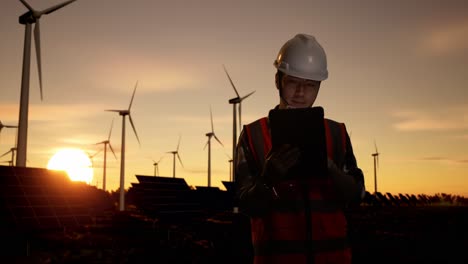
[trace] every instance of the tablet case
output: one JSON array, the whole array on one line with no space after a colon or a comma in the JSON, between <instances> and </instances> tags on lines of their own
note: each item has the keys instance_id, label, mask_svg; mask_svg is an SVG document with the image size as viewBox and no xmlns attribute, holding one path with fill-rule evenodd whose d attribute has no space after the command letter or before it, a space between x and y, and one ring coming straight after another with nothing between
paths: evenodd
<instances>
[{"instance_id":1,"label":"tablet case","mask_svg":"<svg viewBox=\"0 0 468 264\"><path fill-rule=\"evenodd\" d=\"M288 144L299 147L301 151L301 158L296 166L291 169L292 177L326 177L327 173L327 155L326 140L324 122L324 112L322 107L310 107L312 108L290 109L274 109L269 111L269 120L271 133L272 145L272 150L283 144Z\"/></svg>"}]
</instances>

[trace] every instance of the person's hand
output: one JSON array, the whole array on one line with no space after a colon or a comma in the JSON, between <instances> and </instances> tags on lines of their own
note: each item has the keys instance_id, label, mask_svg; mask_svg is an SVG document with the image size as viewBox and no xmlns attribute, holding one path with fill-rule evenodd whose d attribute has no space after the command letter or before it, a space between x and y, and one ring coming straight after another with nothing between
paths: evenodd
<instances>
[{"instance_id":1,"label":"person's hand","mask_svg":"<svg viewBox=\"0 0 468 264\"><path fill-rule=\"evenodd\" d=\"M334 162L334 161L329 158L328 159L328 171L329 175L333 178L335 177L339 177L341 175L345 173L339 169L338 168Z\"/></svg>"},{"instance_id":2,"label":"person's hand","mask_svg":"<svg viewBox=\"0 0 468 264\"><path fill-rule=\"evenodd\" d=\"M276 149L272 149L268 154L265 162L262 174L264 181L268 184L274 184L287 178L289 171L293 166L297 164L298 160L300 159L301 153L298 147L294 147L288 144L284 144Z\"/></svg>"},{"instance_id":3,"label":"person's hand","mask_svg":"<svg viewBox=\"0 0 468 264\"><path fill-rule=\"evenodd\" d=\"M353 176L351 176L346 173L338 168L332 159L328 159L328 173L334 183L335 187L337 191L337 197L341 200L347 202L351 201L360 195L359 192L360 189Z\"/></svg>"}]
</instances>

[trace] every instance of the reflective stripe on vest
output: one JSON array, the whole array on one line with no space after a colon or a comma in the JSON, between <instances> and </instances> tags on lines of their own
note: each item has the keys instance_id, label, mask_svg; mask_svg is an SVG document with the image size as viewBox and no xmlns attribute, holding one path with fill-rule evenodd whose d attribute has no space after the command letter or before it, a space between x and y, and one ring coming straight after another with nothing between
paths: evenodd
<instances>
[{"instance_id":1,"label":"reflective stripe on vest","mask_svg":"<svg viewBox=\"0 0 468 264\"><path fill-rule=\"evenodd\" d=\"M297 263L306 263L308 252L313 254L312 262L321 263L320 259L326 260L337 259L341 261L336 263L350 263L350 251L346 241L346 220L342 211L335 201L334 190L330 178L326 177L322 179L309 179L304 182L293 180L285 181L275 187L281 198L274 202L274 210L264 217L251 218L252 241L255 255L255 263L283 263L279 259L290 257L297 259L305 259ZM258 168L263 168L266 156L271 148L271 136L269 130L268 119L265 117L245 126L249 146ZM346 131L344 125L325 118L325 127L327 151L328 157L334 161L340 169L344 166L346 141ZM306 225L310 225L312 229L312 237L306 237ZM305 196L300 194L306 184L308 201L303 200ZM310 210L310 217L305 216L305 202ZM306 223L306 219L310 219L310 223Z\"/></svg>"}]
</instances>

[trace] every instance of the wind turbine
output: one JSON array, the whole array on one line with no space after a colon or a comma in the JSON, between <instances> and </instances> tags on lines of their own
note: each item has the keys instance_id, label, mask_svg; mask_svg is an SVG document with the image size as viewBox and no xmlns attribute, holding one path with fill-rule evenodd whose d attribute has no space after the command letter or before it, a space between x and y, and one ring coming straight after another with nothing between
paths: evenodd
<instances>
[{"instance_id":1,"label":"wind turbine","mask_svg":"<svg viewBox=\"0 0 468 264\"><path fill-rule=\"evenodd\" d=\"M229 166L229 174L230 172L229 176L229 180L232 181L232 166L233 160L229 155L225 154L228 158Z\"/></svg>"},{"instance_id":2,"label":"wind turbine","mask_svg":"<svg viewBox=\"0 0 468 264\"><path fill-rule=\"evenodd\" d=\"M223 68L237 96L238 97L230 98L228 102L233 105L233 145L232 150L233 154L232 156L234 160L236 157L237 134L237 122L236 105L238 105L239 115L239 131L241 131L242 127L241 117L242 101L254 93L255 91L251 92L248 94L242 97L239 94L230 76L227 71L225 66L223 64ZM233 167L232 176L233 174L233 180L234 182L235 172L235 167Z\"/></svg>"},{"instance_id":3,"label":"wind turbine","mask_svg":"<svg viewBox=\"0 0 468 264\"><path fill-rule=\"evenodd\" d=\"M3 128L18 128L18 126L8 125L4 125L0 120L0 135Z\"/></svg>"},{"instance_id":4,"label":"wind turbine","mask_svg":"<svg viewBox=\"0 0 468 264\"><path fill-rule=\"evenodd\" d=\"M127 115L129 116L129 119L137 140L141 147L141 144L134 125L132 118L130 114L130 111L136 90L138 83L138 81L137 81L134 89L130 103L128 109L120 110L104 110L107 111L120 113L118 114L122 116L122 134L121 153L121 157L120 180L120 199L119 210L124 212L125 208L124 204L125 188L125 133L125 124L126 124L125 120Z\"/></svg>"},{"instance_id":5,"label":"wind turbine","mask_svg":"<svg viewBox=\"0 0 468 264\"><path fill-rule=\"evenodd\" d=\"M103 150L99 150L97 151L93 154L90 154L87 150L86 153L88 156L91 162L91 166L94 167L94 160L93 162L94 157L102 151Z\"/></svg>"},{"instance_id":6,"label":"wind turbine","mask_svg":"<svg viewBox=\"0 0 468 264\"><path fill-rule=\"evenodd\" d=\"M115 120L112 120L110 129L109 134L107 140L106 140L96 143L96 145L101 144L105 145L104 146L104 152L103 177L102 189L105 191L106 191L106 179L107 155L107 145L108 145L114 156L117 161L117 158L113 149L110 142L110 138L113 126L113 121ZM96 152L95 156L97 154Z\"/></svg>"},{"instance_id":7,"label":"wind turbine","mask_svg":"<svg viewBox=\"0 0 468 264\"><path fill-rule=\"evenodd\" d=\"M161 156L159 160L157 161L156 162L153 158L154 174L154 176L159 176L159 171L158 166L161 161L162 160L164 156Z\"/></svg>"},{"instance_id":8,"label":"wind turbine","mask_svg":"<svg viewBox=\"0 0 468 264\"><path fill-rule=\"evenodd\" d=\"M31 42L32 24L36 24L34 30L34 36L39 78L41 100L43 99L42 86L41 50L40 47L40 25L39 20L43 14L47 15L77 0L70 0L46 9L39 11L34 9L24 0L20 0L29 11L28 11L19 17L19 23L25 25L25 33L24 42L23 59L20 102L19 123L17 146L18 150L16 161L16 166L24 167L26 166L27 142L28 118L30 78Z\"/></svg>"},{"instance_id":9,"label":"wind turbine","mask_svg":"<svg viewBox=\"0 0 468 264\"><path fill-rule=\"evenodd\" d=\"M218 143L222 145L224 148L224 146L220 140L219 140L214 132L213 120L212 115L211 107L210 106L210 110L211 128L211 132L206 133L206 135L208 138L208 140L204 147L205 149L207 145L208 147L208 187L211 187L211 138L214 137Z\"/></svg>"},{"instance_id":10,"label":"wind turbine","mask_svg":"<svg viewBox=\"0 0 468 264\"><path fill-rule=\"evenodd\" d=\"M378 159L379 154L380 154L377 149L377 146L374 140L375 149L375 153L372 153L372 154L374 161L374 185L375 193L377 193L377 175Z\"/></svg>"},{"instance_id":11,"label":"wind turbine","mask_svg":"<svg viewBox=\"0 0 468 264\"><path fill-rule=\"evenodd\" d=\"M11 153L11 161L9 161L10 166L13 166L13 162L15 157L15 152L17 149L16 147L12 147L10 150L0 156L0 158L1 158L5 156L10 153Z\"/></svg>"},{"instance_id":12,"label":"wind turbine","mask_svg":"<svg viewBox=\"0 0 468 264\"><path fill-rule=\"evenodd\" d=\"M181 138L181 136L179 136L179 138L176 150L174 151L170 151L166 153L170 153L173 154L173 178L175 178L176 166L176 161L175 159L176 155L179 161L183 168L183 164L180 157L178 152Z\"/></svg>"}]
</instances>

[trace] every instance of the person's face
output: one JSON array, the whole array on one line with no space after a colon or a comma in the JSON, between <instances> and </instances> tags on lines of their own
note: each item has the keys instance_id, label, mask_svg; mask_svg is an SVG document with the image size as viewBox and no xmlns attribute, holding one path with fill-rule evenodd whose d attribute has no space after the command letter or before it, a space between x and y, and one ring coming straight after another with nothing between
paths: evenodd
<instances>
[{"instance_id":1,"label":"person's face","mask_svg":"<svg viewBox=\"0 0 468 264\"><path fill-rule=\"evenodd\" d=\"M304 108L311 107L315 101L317 97L321 82L319 81L304 79L287 75L284 75L282 79L282 89L281 93L282 95L282 99L286 101L289 107L298 108Z\"/></svg>"}]
</instances>

